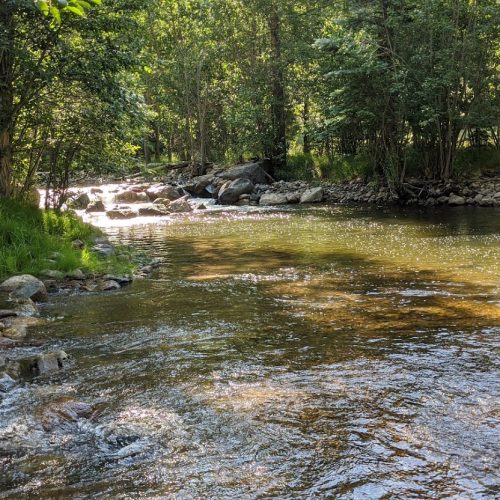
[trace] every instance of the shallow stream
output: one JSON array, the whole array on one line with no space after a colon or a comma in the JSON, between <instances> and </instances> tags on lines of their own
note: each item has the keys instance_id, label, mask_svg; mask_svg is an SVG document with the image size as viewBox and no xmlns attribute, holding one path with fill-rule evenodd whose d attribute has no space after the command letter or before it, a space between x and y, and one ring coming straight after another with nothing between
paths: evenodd
<instances>
[{"instance_id":1,"label":"shallow stream","mask_svg":"<svg viewBox=\"0 0 500 500\"><path fill-rule=\"evenodd\" d=\"M31 335L45 341L44 350L62 349L74 358L74 366L52 377L19 386L0 402L0 498L48 497L55 498L143 497L208 498L492 498L500 494L499 374L500 292L500 210L492 209L401 210L338 206L321 206L310 208L213 210L155 221L136 219L105 228L113 241L135 245L164 260L154 277L113 293L54 297L43 313L53 320ZM63 397L91 403L98 410L93 418L64 423L46 431L39 420L44 408Z\"/></svg>"}]
</instances>

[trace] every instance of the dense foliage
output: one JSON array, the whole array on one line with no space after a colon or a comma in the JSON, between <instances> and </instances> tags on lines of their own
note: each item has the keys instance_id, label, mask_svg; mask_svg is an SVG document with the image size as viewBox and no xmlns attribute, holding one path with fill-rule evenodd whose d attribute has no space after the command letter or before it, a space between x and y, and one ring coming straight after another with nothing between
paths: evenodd
<instances>
[{"instance_id":1,"label":"dense foliage","mask_svg":"<svg viewBox=\"0 0 500 500\"><path fill-rule=\"evenodd\" d=\"M464 151L482 151L481 157L498 154L500 139L499 55L500 6L496 0L338 0L156 0L55 1L5 0L0 4L0 196L25 196L40 174L49 187L63 188L74 176L121 172L147 165L178 161L227 163L249 156L270 156L278 177L373 174L397 191L409 175L445 179L453 175Z\"/></svg>"}]
</instances>

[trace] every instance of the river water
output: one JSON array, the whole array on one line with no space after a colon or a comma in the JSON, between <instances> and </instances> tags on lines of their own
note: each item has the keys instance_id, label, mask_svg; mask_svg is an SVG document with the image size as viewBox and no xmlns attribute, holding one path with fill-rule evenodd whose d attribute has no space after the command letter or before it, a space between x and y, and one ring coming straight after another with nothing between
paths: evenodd
<instances>
[{"instance_id":1,"label":"river water","mask_svg":"<svg viewBox=\"0 0 500 500\"><path fill-rule=\"evenodd\" d=\"M63 349L75 359L72 368L19 387L0 400L0 498L131 498L142 497L201 498L493 498L499 496L499 372L500 294L500 211L493 209L402 210L320 205L315 208L214 210L157 221L139 220L105 228L114 242L131 243L164 260L154 277L113 293L54 298L44 312L52 321L31 335L44 341L45 350ZM44 408L65 397L93 404L97 410L94 418L62 423L46 431L40 423Z\"/></svg>"}]
</instances>

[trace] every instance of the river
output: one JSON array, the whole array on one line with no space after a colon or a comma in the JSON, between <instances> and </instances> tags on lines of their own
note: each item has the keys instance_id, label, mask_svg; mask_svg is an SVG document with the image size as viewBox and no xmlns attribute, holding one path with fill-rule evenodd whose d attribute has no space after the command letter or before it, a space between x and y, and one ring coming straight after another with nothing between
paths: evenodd
<instances>
[{"instance_id":1,"label":"river","mask_svg":"<svg viewBox=\"0 0 500 500\"><path fill-rule=\"evenodd\" d=\"M148 223L138 220L105 226L112 241L135 245L164 260L155 276L114 293L54 297L42 313L52 320L31 335L46 342L46 350L63 349L75 359L72 368L18 387L0 401L0 498L135 498L139 497L206 498L492 498L500 495L499 371L500 295L500 210L466 208L425 210L343 206L320 206L309 208L215 210ZM64 423L47 432L38 418L44 407L63 397L88 402L98 409L94 418Z\"/></svg>"}]
</instances>

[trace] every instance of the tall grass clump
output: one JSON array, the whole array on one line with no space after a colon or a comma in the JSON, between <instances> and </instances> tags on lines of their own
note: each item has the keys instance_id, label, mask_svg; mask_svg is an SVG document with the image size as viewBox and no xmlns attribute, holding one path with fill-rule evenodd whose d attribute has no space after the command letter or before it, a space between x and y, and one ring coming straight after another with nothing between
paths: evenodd
<instances>
[{"instance_id":1,"label":"tall grass clump","mask_svg":"<svg viewBox=\"0 0 500 500\"><path fill-rule=\"evenodd\" d=\"M28 206L13 200L0 199L0 278L22 273L40 275L43 270L49 269L67 272L78 268L89 274L97 274L108 271L116 270L125 271L127 266L114 258L103 260L93 253L87 250L92 244L93 239L100 234L99 230L84 222L74 214L69 212L59 213L52 211L44 211L32 206ZM86 244L84 249L73 248L72 242L76 239L80 239Z\"/></svg>"}]
</instances>

